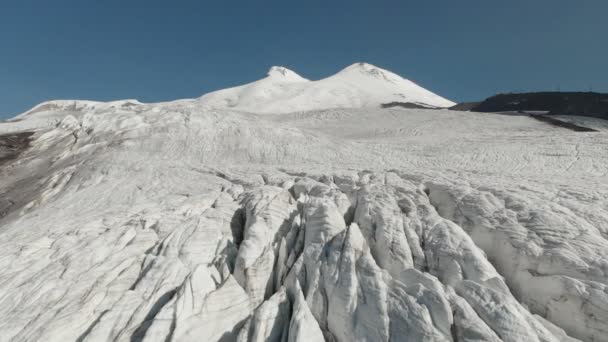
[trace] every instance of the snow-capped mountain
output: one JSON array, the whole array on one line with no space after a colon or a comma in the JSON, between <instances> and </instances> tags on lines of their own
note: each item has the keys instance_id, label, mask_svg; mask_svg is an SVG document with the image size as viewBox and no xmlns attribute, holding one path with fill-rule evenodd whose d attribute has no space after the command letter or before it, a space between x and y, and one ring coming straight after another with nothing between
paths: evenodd
<instances>
[{"instance_id":1,"label":"snow-capped mountain","mask_svg":"<svg viewBox=\"0 0 608 342\"><path fill-rule=\"evenodd\" d=\"M378 107L383 103L396 102L409 102L440 108L453 106L454 103L431 92L391 72L366 63L356 63L329 77L316 81L310 81L283 67L272 67L265 78L242 86L213 92L202 96L199 100L200 105L206 108L223 108L260 113L281 113L334 108L355 108Z\"/></svg>"},{"instance_id":2,"label":"snow-capped mountain","mask_svg":"<svg viewBox=\"0 0 608 342\"><path fill-rule=\"evenodd\" d=\"M441 107L451 103L387 71L362 64L320 81L309 81L284 68L272 68L267 78L244 86L211 93L200 98L147 105L133 100L109 102L50 101L0 125L0 341L462 341L608 342L608 176L607 131L580 134L527 117L428 109L380 108L381 102L418 102Z\"/></svg>"}]
</instances>

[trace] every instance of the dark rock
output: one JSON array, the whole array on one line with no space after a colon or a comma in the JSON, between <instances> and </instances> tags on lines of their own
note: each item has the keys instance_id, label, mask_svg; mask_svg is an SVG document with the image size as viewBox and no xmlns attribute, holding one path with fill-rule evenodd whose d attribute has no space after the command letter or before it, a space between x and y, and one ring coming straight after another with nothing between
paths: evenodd
<instances>
[{"instance_id":1,"label":"dark rock","mask_svg":"<svg viewBox=\"0 0 608 342\"><path fill-rule=\"evenodd\" d=\"M524 93L500 94L490 97L471 109L472 111L481 112L517 112L521 113L542 111L550 115L563 115L584 116L608 119L608 94L604 94L591 92L537 92L535 93Z\"/></svg>"}]
</instances>

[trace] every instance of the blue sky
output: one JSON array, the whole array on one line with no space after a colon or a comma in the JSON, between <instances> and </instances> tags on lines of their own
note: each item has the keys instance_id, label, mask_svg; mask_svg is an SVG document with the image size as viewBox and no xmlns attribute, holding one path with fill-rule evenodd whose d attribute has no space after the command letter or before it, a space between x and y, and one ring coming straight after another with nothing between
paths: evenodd
<instances>
[{"instance_id":1,"label":"blue sky","mask_svg":"<svg viewBox=\"0 0 608 342\"><path fill-rule=\"evenodd\" d=\"M259 1L59 0L3 0L0 5L0 117L10 117L46 100L60 98L102 100L133 98L148 102L194 97L213 90L260 79L271 65L283 65L308 78L316 79L328 76L355 62L364 61L393 71L455 101L482 99L497 92L545 90L583 90L608 91L608 0L516 0L340 1Z\"/></svg>"}]
</instances>

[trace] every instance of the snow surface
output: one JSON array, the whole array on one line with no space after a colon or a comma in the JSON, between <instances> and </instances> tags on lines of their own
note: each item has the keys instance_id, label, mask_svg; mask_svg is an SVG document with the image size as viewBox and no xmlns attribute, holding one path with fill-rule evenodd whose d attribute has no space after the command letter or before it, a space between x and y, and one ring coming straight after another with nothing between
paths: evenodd
<instances>
[{"instance_id":1,"label":"snow surface","mask_svg":"<svg viewBox=\"0 0 608 342\"><path fill-rule=\"evenodd\" d=\"M585 127L591 127L594 129L604 131L608 131L608 120L598 118L581 116L559 115L554 115L554 117L562 121L573 123L573 124Z\"/></svg>"},{"instance_id":2,"label":"snow surface","mask_svg":"<svg viewBox=\"0 0 608 342\"><path fill-rule=\"evenodd\" d=\"M528 117L465 112L371 107L370 99L339 109L330 97L324 108L287 114L255 113L273 108L273 95L259 102L243 95L235 110L204 105L205 98L156 104L72 102L51 102L0 125L0 132L37 130L31 148L15 160L0 166L0 341L588 341L608 341L608 132L580 133L550 125ZM278 103L299 103L281 96L279 82L268 82L268 88L256 86L256 92L276 94ZM276 68L268 78L286 77L285 84L309 84L290 71ZM358 65L340 74L360 73ZM323 107L320 96L311 106Z\"/></svg>"},{"instance_id":3,"label":"snow surface","mask_svg":"<svg viewBox=\"0 0 608 342\"><path fill-rule=\"evenodd\" d=\"M377 107L381 104L393 102L409 102L436 107L449 107L455 104L391 72L366 63L356 63L334 75L318 81L310 81L283 67L272 67L264 79L238 87L221 90L207 94L198 99L199 104L202 108L211 109L229 109L259 113L282 113L333 108L346 108Z\"/></svg>"}]
</instances>

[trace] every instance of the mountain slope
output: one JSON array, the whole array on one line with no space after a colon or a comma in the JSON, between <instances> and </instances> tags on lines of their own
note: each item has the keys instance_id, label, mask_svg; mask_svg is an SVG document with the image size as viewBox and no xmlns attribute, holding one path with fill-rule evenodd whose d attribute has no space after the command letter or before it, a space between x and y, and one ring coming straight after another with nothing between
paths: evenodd
<instances>
[{"instance_id":1,"label":"mountain slope","mask_svg":"<svg viewBox=\"0 0 608 342\"><path fill-rule=\"evenodd\" d=\"M550 115L566 115L594 117L608 120L608 94L589 92L534 92L530 93L518 93L500 94L490 97L470 109L479 112L534 112L536 111L545 112Z\"/></svg>"},{"instance_id":2,"label":"mountain slope","mask_svg":"<svg viewBox=\"0 0 608 342\"><path fill-rule=\"evenodd\" d=\"M577 133L526 117L443 110L360 108L327 109L293 113L256 113L203 107L196 99L153 104L54 102L0 125L0 132L13 132L3 140L14 151L0 166L0 341L38 341L450 341L608 342L608 177L607 132ZM270 84L314 84L282 69L273 69ZM13 136L27 126L34 132L20 143Z\"/></svg>"},{"instance_id":3,"label":"mountain slope","mask_svg":"<svg viewBox=\"0 0 608 342\"><path fill-rule=\"evenodd\" d=\"M202 96L198 101L203 108L214 109L228 108L237 110L260 113L279 113L336 108L348 108L379 107L382 103L395 102L409 102L423 104L435 107L451 107L454 103L428 91L412 82L386 70L364 63L358 63L350 66L330 77L316 81L309 81L284 68L278 67L271 68L267 77L261 80L241 86L210 93Z\"/></svg>"}]
</instances>

